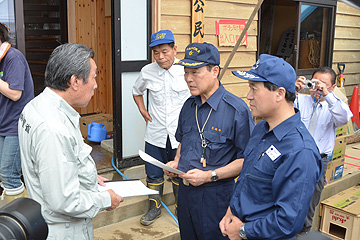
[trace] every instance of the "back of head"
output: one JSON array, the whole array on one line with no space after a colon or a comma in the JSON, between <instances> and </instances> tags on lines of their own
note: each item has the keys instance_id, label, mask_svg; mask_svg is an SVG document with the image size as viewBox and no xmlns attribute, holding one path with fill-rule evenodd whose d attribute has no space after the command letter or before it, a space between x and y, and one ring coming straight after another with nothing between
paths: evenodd
<instances>
[{"instance_id":1,"label":"back of head","mask_svg":"<svg viewBox=\"0 0 360 240\"><path fill-rule=\"evenodd\" d=\"M8 26L2 23L0 23L0 41L3 42L9 42L10 44L10 38L8 34L9 32L9 28L7 27Z\"/></svg>"},{"instance_id":2,"label":"back of head","mask_svg":"<svg viewBox=\"0 0 360 240\"><path fill-rule=\"evenodd\" d=\"M94 58L94 52L90 48L86 46L81 44L68 43L59 46L55 48L50 57L47 64L45 74L45 86L58 90L65 91L69 86L69 82L72 75L74 75L81 79L82 78L86 84L91 68L90 58Z\"/></svg>"}]
</instances>

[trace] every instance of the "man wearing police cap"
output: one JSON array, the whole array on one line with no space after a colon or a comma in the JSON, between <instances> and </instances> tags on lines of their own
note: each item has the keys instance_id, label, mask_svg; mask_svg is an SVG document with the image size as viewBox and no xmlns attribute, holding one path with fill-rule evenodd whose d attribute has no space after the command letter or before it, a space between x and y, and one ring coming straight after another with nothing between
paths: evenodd
<instances>
[{"instance_id":1,"label":"man wearing police cap","mask_svg":"<svg viewBox=\"0 0 360 240\"><path fill-rule=\"evenodd\" d=\"M180 144L174 161L167 163L170 166L178 169L186 173L179 176L184 180L179 185L178 214L181 238L186 240L197 239L228 239L221 234L218 224L225 212L233 190L234 178L238 175L242 165L244 150L254 125L250 111L245 102L226 90L218 79L220 59L219 52L216 47L208 43L192 43L185 48L185 58L176 63L185 67L185 79L192 95L184 104L180 113L177 131L175 135ZM169 176L177 176L166 171Z\"/></svg>"},{"instance_id":2,"label":"man wearing police cap","mask_svg":"<svg viewBox=\"0 0 360 240\"><path fill-rule=\"evenodd\" d=\"M302 229L315 186L321 177L322 167L322 162L319 151L314 140L301 120L299 111L293 107L295 96L295 88L296 74L292 66L280 58L263 53L250 71L233 71L234 76L248 80L250 89L247 97L253 117L261 117L265 119L257 124L248 143L244 153L244 163L235 187L233 196L226 214L219 225L223 234L231 239L269 239L276 240L295 239L295 237Z\"/></svg>"},{"instance_id":3,"label":"man wearing police cap","mask_svg":"<svg viewBox=\"0 0 360 240\"><path fill-rule=\"evenodd\" d=\"M179 61L176 57L177 49L173 33L169 30L161 30L151 35L151 42L149 46L152 50L155 61L143 67L133 87L133 97L138 107L140 112L147 124L145 136L145 152L155 158L165 163L174 159L178 144L175 137L179 113L183 104L190 95L184 79L184 71L182 66L174 65L175 62ZM161 201L164 185L164 173L162 169L145 162L145 168L147 176L147 186L155 190L159 190L159 194L150 195L149 198L150 203L148 212L140 218L140 223L146 226L152 224L161 213ZM176 201L178 189L178 179L173 177L172 182L174 195ZM148 109L145 108L143 96L147 89L148 95Z\"/></svg>"}]
</instances>

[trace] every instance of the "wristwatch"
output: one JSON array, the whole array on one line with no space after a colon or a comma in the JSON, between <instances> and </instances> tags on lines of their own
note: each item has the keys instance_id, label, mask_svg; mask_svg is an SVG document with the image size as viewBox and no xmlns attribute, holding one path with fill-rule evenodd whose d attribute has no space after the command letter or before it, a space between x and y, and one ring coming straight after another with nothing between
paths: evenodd
<instances>
[{"instance_id":1,"label":"wristwatch","mask_svg":"<svg viewBox=\"0 0 360 240\"><path fill-rule=\"evenodd\" d=\"M247 237L245 233L245 224L244 224L240 227L239 232L239 236L243 239L247 239Z\"/></svg>"},{"instance_id":2,"label":"wristwatch","mask_svg":"<svg viewBox=\"0 0 360 240\"><path fill-rule=\"evenodd\" d=\"M216 170L212 170L211 174L211 178L212 182L214 182L218 180L218 176L215 171Z\"/></svg>"}]
</instances>

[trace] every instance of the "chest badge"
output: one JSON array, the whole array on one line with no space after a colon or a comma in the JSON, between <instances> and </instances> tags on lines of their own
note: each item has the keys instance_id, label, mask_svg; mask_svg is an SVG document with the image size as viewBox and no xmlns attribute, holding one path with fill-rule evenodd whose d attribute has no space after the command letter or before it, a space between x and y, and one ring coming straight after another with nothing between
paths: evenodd
<instances>
[{"instance_id":1,"label":"chest badge","mask_svg":"<svg viewBox=\"0 0 360 240\"><path fill-rule=\"evenodd\" d=\"M272 144L266 151L265 153L267 154L272 161L276 160L281 154Z\"/></svg>"}]
</instances>

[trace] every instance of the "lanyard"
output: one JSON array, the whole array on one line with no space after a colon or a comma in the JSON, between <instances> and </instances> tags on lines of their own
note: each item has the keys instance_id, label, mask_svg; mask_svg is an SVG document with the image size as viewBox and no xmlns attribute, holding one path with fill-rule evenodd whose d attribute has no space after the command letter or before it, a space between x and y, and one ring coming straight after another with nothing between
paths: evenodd
<instances>
[{"instance_id":1,"label":"lanyard","mask_svg":"<svg viewBox=\"0 0 360 240\"><path fill-rule=\"evenodd\" d=\"M320 94L320 95L317 101L316 100L316 95L318 90L317 89L314 95L314 99L313 108L311 116L312 119L314 112L315 112L318 105L319 104L322 93L321 91Z\"/></svg>"},{"instance_id":2,"label":"lanyard","mask_svg":"<svg viewBox=\"0 0 360 240\"><path fill-rule=\"evenodd\" d=\"M206 167L205 151L208 143L203 135L204 128L208 121L213 109L211 108L208 115L206 120L201 129L200 128L198 118L198 105L196 105L195 115L197 126L200 136L202 143L203 152L200 161L203 165L203 167Z\"/></svg>"},{"instance_id":3,"label":"lanyard","mask_svg":"<svg viewBox=\"0 0 360 240\"><path fill-rule=\"evenodd\" d=\"M318 90L316 90L314 97L313 109L311 114L311 118L310 116L311 119L313 115L317 107L317 106L319 103L322 93L320 93L320 95L317 101L316 100L316 94ZM297 109L299 109L300 111L299 105L298 94L296 94L297 105Z\"/></svg>"}]
</instances>

